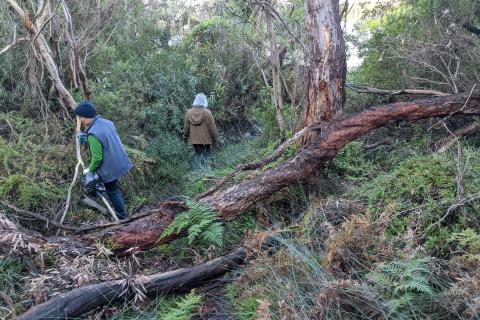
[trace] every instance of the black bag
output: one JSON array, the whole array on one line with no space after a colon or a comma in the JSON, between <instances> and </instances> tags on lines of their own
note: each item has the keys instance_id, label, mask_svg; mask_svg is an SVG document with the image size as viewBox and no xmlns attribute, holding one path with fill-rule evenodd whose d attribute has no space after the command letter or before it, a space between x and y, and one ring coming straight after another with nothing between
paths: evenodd
<instances>
[{"instance_id":1,"label":"black bag","mask_svg":"<svg viewBox=\"0 0 480 320\"><path fill-rule=\"evenodd\" d=\"M82 186L85 192L89 195L93 197L97 196L98 195L105 195L106 191L106 189L104 185L101 181L99 175L95 172L88 172L82 176Z\"/></svg>"}]
</instances>

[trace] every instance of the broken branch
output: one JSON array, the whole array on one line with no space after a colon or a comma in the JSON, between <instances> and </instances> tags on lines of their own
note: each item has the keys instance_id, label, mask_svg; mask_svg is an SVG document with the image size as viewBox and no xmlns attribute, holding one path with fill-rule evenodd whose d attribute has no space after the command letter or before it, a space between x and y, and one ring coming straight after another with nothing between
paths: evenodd
<instances>
[{"instance_id":1,"label":"broken branch","mask_svg":"<svg viewBox=\"0 0 480 320\"><path fill-rule=\"evenodd\" d=\"M349 88L358 93L370 93L380 95L399 95L404 94L419 95L442 96L446 96L450 94L442 92L436 90L420 89L410 89L390 90L386 90L380 89L373 87L362 85L351 84L347 83L345 87Z\"/></svg>"}]
</instances>

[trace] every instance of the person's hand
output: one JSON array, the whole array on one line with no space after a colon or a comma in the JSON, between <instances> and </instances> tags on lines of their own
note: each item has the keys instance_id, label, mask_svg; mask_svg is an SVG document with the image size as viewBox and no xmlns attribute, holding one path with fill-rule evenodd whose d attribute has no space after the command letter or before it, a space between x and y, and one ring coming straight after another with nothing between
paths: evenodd
<instances>
[{"instance_id":1,"label":"person's hand","mask_svg":"<svg viewBox=\"0 0 480 320\"><path fill-rule=\"evenodd\" d=\"M94 196L97 194L96 189L96 185L100 183L100 179L98 175L94 172L92 172L87 169L85 169L81 180L84 191L88 194L92 196Z\"/></svg>"},{"instance_id":2,"label":"person's hand","mask_svg":"<svg viewBox=\"0 0 480 320\"><path fill-rule=\"evenodd\" d=\"M88 135L86 133L82 132L78 132L76 135L77 138L81 144L87 144L88 142Z\"/></svg>"}]
</instances>

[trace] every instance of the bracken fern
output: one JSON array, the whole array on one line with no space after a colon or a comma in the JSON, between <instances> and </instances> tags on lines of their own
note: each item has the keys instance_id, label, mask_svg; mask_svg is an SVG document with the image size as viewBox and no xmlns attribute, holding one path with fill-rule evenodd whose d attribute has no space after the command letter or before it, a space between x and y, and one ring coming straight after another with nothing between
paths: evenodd
<instances>
[{"instance_id":1,"label":"bracken fern","mask_svg":"<svg viewBox=\"0 0 480 320\"><path fill-rule=\"evenodd\" d=\"M200 294L196 294L193 290L189 294L177 301L175 301L175 306L171 306L165 313L161 312L157 315L157 320L187 320L191 319L200 302L201 302L202 297Z\"/></svg>"},{"instance_id":2,"label":"bracken fern","mask_svg":"<svg viewBox=\"0 0 480 320\"><path fill-rule=\"evenodd\" d=\"M398 318L408 318L415 315L417 312L421 313L424 309L429 307L429 301L433 300L435 292L434 287L432 283L433 279L429 264L429 258L424 258L406 261L394 261L387 263L381 263L377 271L372 271L365 276L373 285L379 289L386 301L386 305L389 310L390 314Z\"/></svg>"},{"instance_id":3,"label":"bracken fern","mask_svg":"<svg viewBox=\"0 0 480 320\"><path fill-rule=\"evenodd\" d=\"M218 220L216 213L206 204L201 204L187 199L188 210L182 213L178 214L165 230L162 235L162 238L185 229L189 232L187 236L189 244L193 243L195 240L200 239L207 243L211 243L220 246L223 242L223 235L224 227Z\"/></svg>"}]
</instances>

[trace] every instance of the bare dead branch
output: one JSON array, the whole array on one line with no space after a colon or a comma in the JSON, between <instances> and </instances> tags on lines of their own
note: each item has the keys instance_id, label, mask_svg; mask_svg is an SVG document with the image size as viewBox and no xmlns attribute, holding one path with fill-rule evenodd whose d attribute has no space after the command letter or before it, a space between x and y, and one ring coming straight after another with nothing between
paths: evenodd
<instances>
[{"instance_id":1,"label":"bare dead branch","mask_svg":"<svg viewBox=\"0 0 480 320\"><path fill-rule=\"evenodd\" d=\"M26 215L34 218L41 221L45 222L47 227L50 225L52 225L56 227L64 230L73 231L78 231L79 229L75 227L63 225L58 223L51 219L47 217L37 213L32 212L27 210L21 209L11 204L4 200L0 200L0 204L18 213Z\"/></svg>"},{"instance_id":2,"label":"bare dead branch","mask_svg":"<svg viewBox=\"0 0 480 320\"><path fill-rule=\"evenodd\" d=\"M356 92L361 93L370 93L380 95L400 95L404 94L419 95L442 96L445 96L450 94L435 90L423 89L408 89L390 90L386 90L373 87L370 86L347 83L346 87L351 89Z\"/></svg>"},{"instance_id":3,"label":"bare dead branch","mask_svg":"<svg viewBox=\"0 0 480 320\"><path fill-rule=\"evenodd\" d=\"M474 131L480 126L478 122L473 122L461 128L456 130L452 133L454 137L450 136L450 137L443 138L439 140L435 143L436 149L437 147L437 152L442 153L443 153L449 149L456 142L458 138L468 135Z\"/></svg>"},{"instance_id":4,"label":"bare dead branch","mask_svg":"<svg viewBox=\"0 0 480 320\"><path fill-rule=\"evenodd\" d=\"M16 26L14 29L14 33L12 43L4 48L0 50L0 55L6 52L12 48L17 44L20 42L27 40L29 39L25 37L19 38L17 40L16 35Z\"/></svg>"},{"instance_id":5,"label":"bare dead branch","mask_svg":"<svg viewBox=\"0 0 480 320\"><path fill-rule=\"evenodd\" d=\"M458 208L462 207L480 198L480 193L473 193L464 198L460 200L458 200L448 208L443 216L436 222L432 224L427 228L424 231L421 236L422 239L433 227L434 227L439 225L444 222L447 217Z\"/></svg>"},{"instance_id":6,"label":"bare dead branch","mask_svg":"<svg viewBox=\"0 0 480 320\"><path fill-rule=\"evenodd\" d=\"M75 168L75 171L74 176L70 185L67 193L67 197L63 213L59 222L61 224L63 224L65 218L69 208L70 204L72 190L75 184L78 177L79 171L81 164L80 162L77 162L77 164ZM57 236L60 230L60 228L57 232Z\"/></svg>"}]
</instances>

